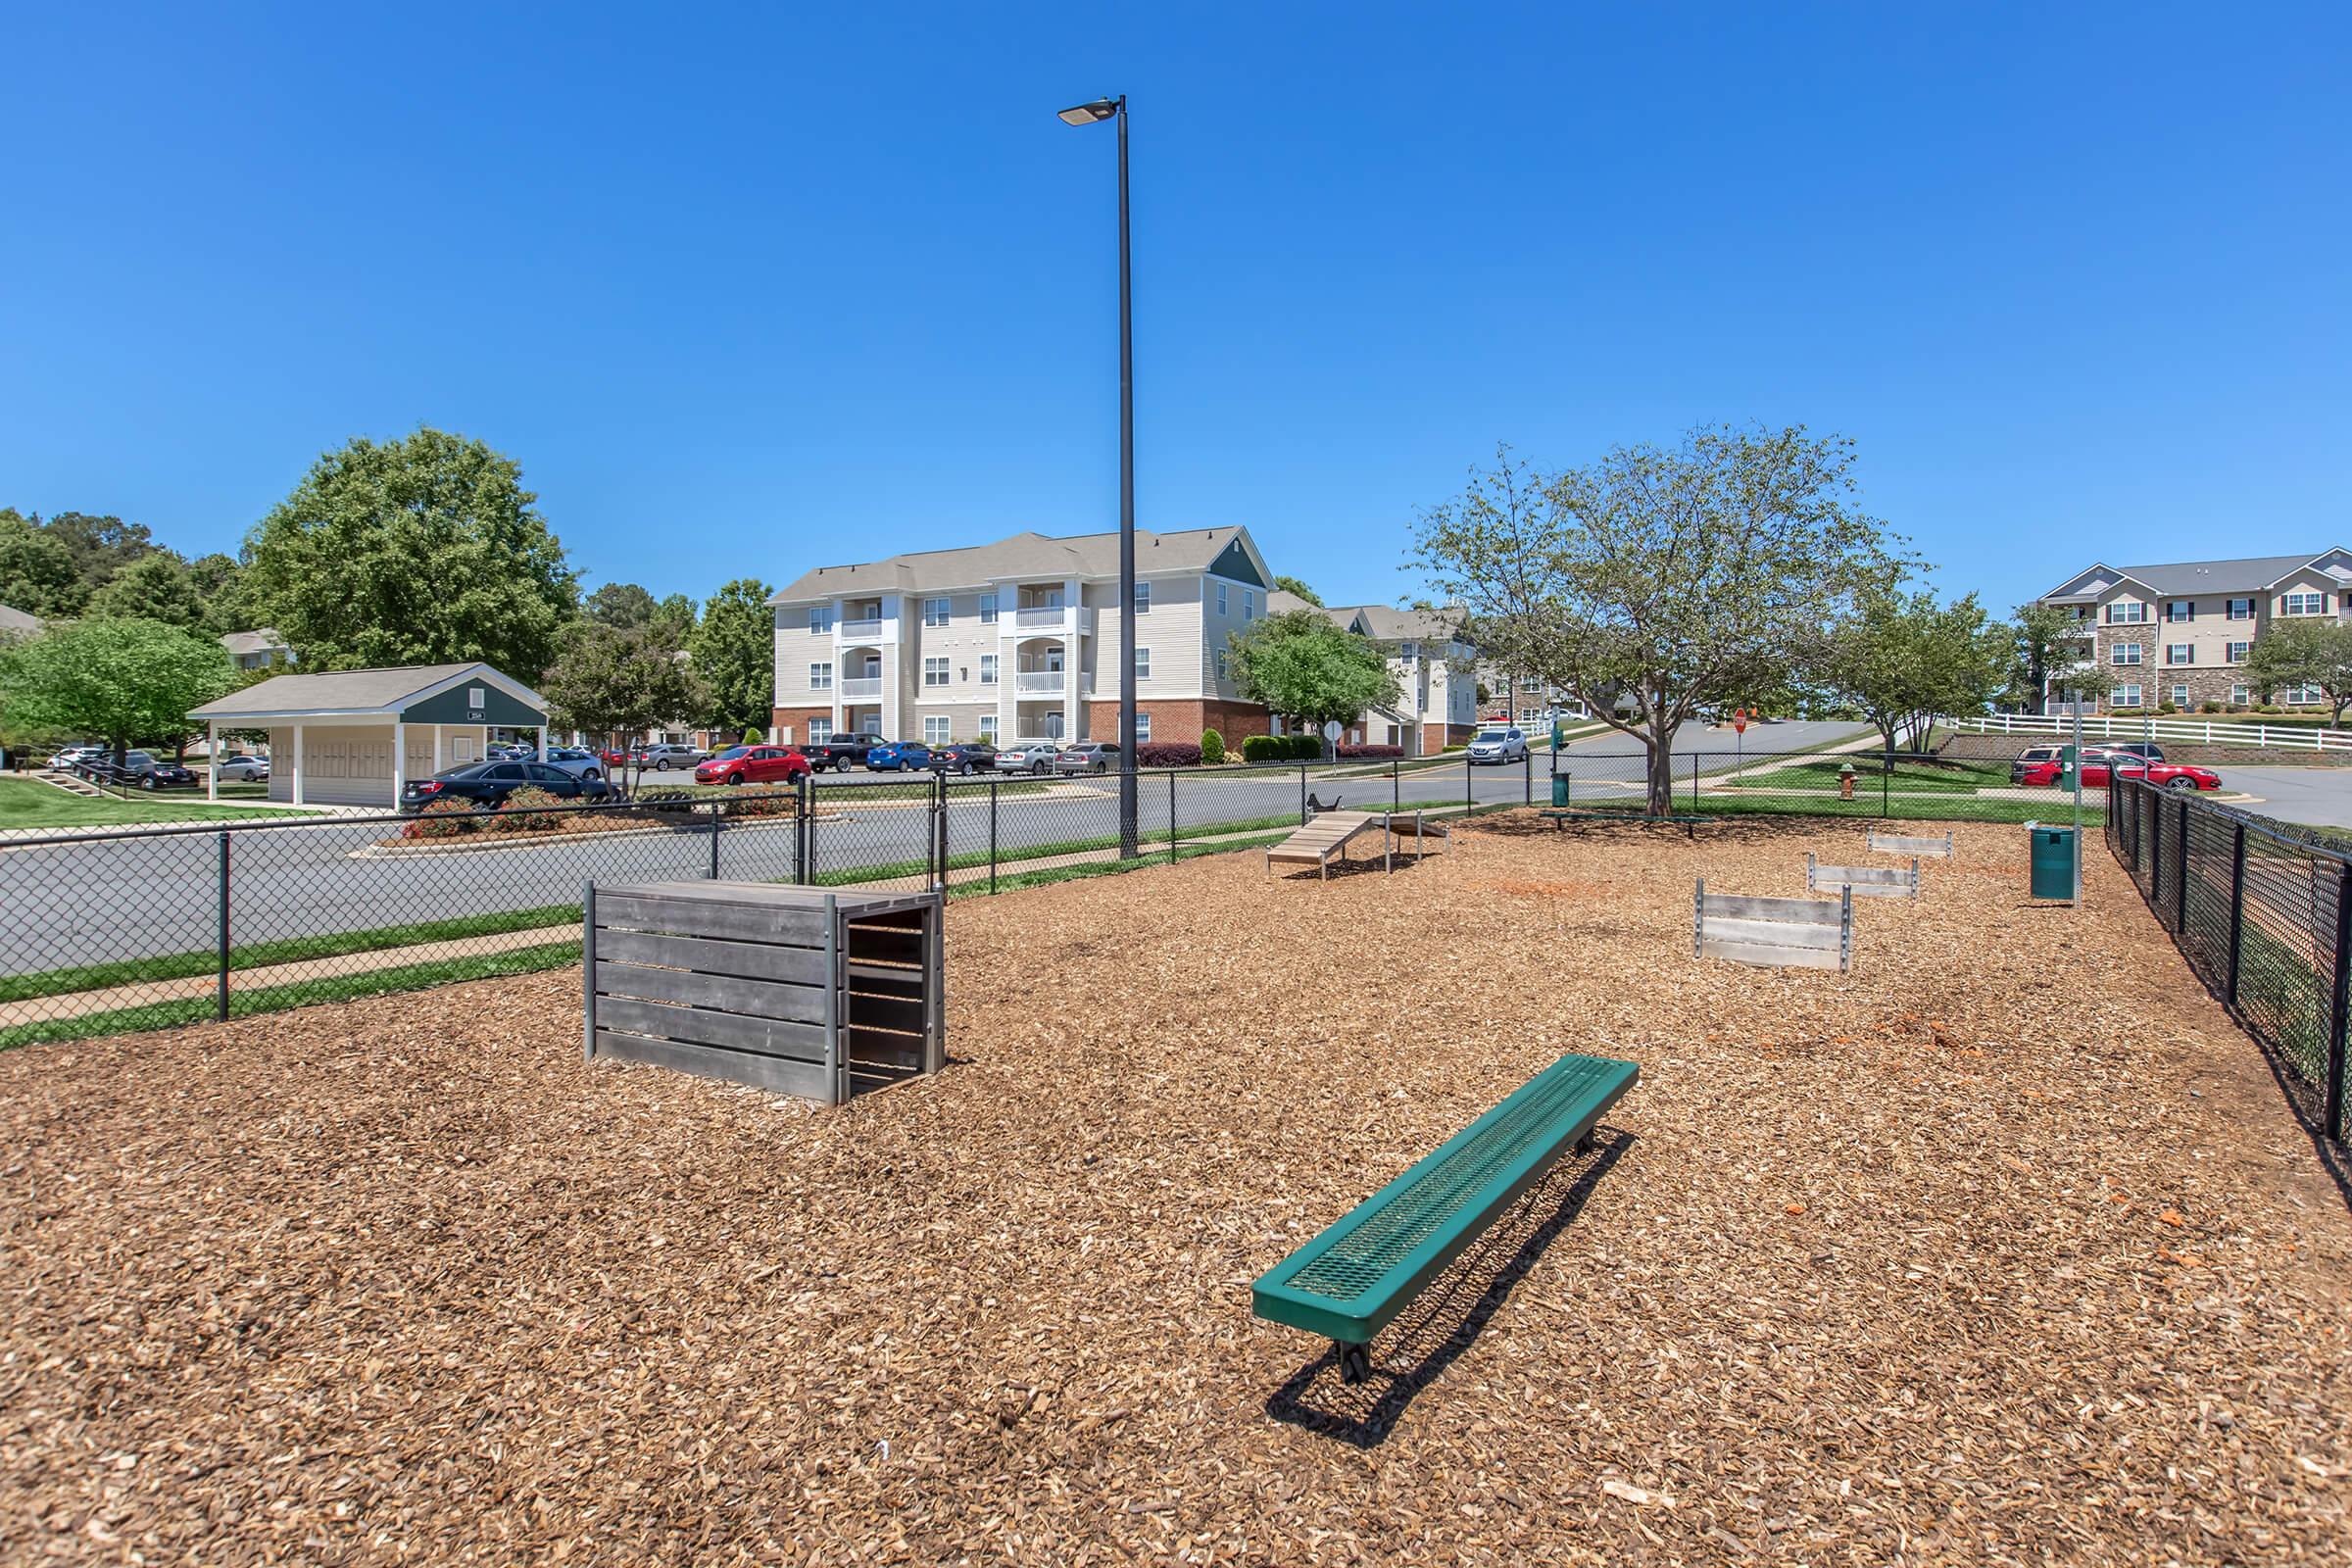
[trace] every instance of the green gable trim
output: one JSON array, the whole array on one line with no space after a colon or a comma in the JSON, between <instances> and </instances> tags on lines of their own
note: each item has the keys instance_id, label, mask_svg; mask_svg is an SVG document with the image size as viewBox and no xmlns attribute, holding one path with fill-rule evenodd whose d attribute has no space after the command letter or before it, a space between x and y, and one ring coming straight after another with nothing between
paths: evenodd
<instances>
[{"instance_id":1,"label":"green gable trim","mask_svg":"<svg viewBox=\"0 0 2352 1568\"><path fill-rule=\"evenodd\" d=\"M472 680L408 706L399 715L403 722L534 727L547 722L545 713L510 694L504 688L485 680ZM468 695L479 690L485 702L479 707L468 706Z\"/></svg>"},{"instance_id":2,"label":"green gable trim","mask_svg":"<svg viewBox=\"0 0 2352 1568\"><path fill-rule=\"evenodd\" d=\"M1250 557L1237 540L1227 546L1208 569L1211 574L1263 588L1269 586L1251 563Z\"/></svg>"}]
</instances>

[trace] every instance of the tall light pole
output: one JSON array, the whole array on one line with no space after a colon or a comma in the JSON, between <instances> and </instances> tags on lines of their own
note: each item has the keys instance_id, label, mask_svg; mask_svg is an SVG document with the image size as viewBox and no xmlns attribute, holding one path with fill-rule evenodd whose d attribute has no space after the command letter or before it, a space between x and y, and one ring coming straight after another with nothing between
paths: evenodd
<instances>
[{"instance_id":1,"label":"tall light pole","mask_svg":"<svg viewBox=\"0 0 2352 1568\"><path fill-rule=\"evenodd\" d=\"M1058 112L1063 122L1083 126L1115 120L1117 135L1120 404L1119 625L1120 629L1119 714L1118 718L1120 855L1123 859L1138 856L1138 803L1135 733L1137 724L1135 646L1136 629L1135 607L1136 585L1133 447L1132 356L1132 300L1128 192L1127 99L1123 95L1098 100Z\"/></svg>"}]
</instances>

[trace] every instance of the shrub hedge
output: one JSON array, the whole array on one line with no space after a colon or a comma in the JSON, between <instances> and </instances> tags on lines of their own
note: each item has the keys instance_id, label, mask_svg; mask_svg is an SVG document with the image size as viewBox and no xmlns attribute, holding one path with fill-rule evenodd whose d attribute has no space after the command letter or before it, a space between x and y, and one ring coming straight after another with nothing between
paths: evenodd
<instances>
[{"instance_id":1,"label":"shrub hedge","mask_svg":"<svg viewBox=\"0 0 2352 1568\"><path fill-rule=\"evenodd\" d=\"M1205 765L1219 765L1227 760L1227 749L1221 733L1212 727L1203 730L1200 743L1200 760Z\"/></svg>"},{"instance_id":2,"label":"shrub hedge","mask_svg":"<svg viewBox=\"0 0 2352 1568\"><path fill-rule=\"evenodd\" d=\"M1137 747L1137 766L1147 768L1157 768L1200 765L1204 760L1205 746L1179 742L1144 742Z\"/></svg>"},{"instance_id":3,"label":"shrub hedge","mask_svg":"<svg viewBox=\"0 0 2352 1568\"><path fill-rule=\"evenodd\" d=\"M1342 760L1376 759L1392 759L1404 757L1402 746L1364 744L1360 745L1342 745L1336 748L1336 756Z\"/></svg>"},{"instance_id":4,"label":"shrub hedge","mask_svg":"<svg viewBox=\"0 0 2352 1568\"><path fill-rule=\"evenodd\" d=\"M444 839L478 832L482 819L471 814L477 809L473 803L456 799L446 799L429 803L400 830L403 839Z\"/></svg>"}]
</instances>

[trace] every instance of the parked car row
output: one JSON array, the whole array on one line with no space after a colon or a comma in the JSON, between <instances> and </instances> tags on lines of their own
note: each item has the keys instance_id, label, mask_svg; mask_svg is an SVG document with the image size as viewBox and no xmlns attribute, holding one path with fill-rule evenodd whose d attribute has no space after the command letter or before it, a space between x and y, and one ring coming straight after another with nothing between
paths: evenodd
<instances>
[{"instance_id":1,"label":"parked car row","mask_svg":"<svg viewBox=\"0 0 2352 1568\"><path fill-rule=\"evenodd\" d=\"M2142 742L2104 747L2082 747L2081 754L2081 780L2085 788L2106 788L2113 778L2141 779L2164 788L2179 790L2214 790L2222 787L2219 775L2205 767L2164 761L2161 746ZM2019 786L2045 787L2060 784L2063 774L2063 749L2052 744L2027 748L2011 764L2011 782Z\"/></svg>"},{"instance_id":2,"label":"parked car row","mask_svg":"<svg viewBox=\"0 0 2352 1568\"><path fill-rule=\"evenodd\" d=\"M614 793L601 778L580 776L549 762L497 759L446 768L427 779L411 779L403 788L398 808L413 813L440 801L456 801L480 808L502 807L514 792L531 787L563 800L603 800Z\"/></svg>"}]
</instances>

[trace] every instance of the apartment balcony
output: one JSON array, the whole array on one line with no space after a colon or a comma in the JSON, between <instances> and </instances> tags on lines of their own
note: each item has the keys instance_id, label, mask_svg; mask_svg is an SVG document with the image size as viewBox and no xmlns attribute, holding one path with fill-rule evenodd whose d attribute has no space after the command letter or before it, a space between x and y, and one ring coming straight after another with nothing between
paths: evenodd
<instances>
[{"instance_id":1,"label":"apartment balcony","mask_svg":"<svg viewBox=\"0 0 2352 1568\"><path fill-rule=\"evenodd\" d=\"M1069 618L1069 607L1065 606L1018 607L1013 613L1013 621L1016 628L1061 628Z\"/></svg>"},{"instance_id":2,"label":"apartment balcony","mask_svg":"<svg viewBox=\"0 0 2352 1568\"><path fill-rule=\"evenodd\" d=\"M842 678L838 683L839 696L845 701L875 700L883 695L884 680L878 676Z\"/></svg>"},{"instance_id":3,"label":"apartment balcony","mask_svg":"<svg viewBox=\"0 0 2352 1568\"><path fill-rule=\"evenodd\" d=\"M1018 696L1061 695L1066 689L1067 673L1059 670L1021 670L1015 672L1015 689Z\"/></svg>"},{"instance_id":4,"label":"apartment balcony","mask_svg":"<svg viewBox=\"0 0 2352 1568\"><path fill-rule=\"evenodd\" d=\"M885 623L881 618L843 619L836 623L836 637L840 641L872 640L881 636Z\"/></svg>"}]
</instances>

